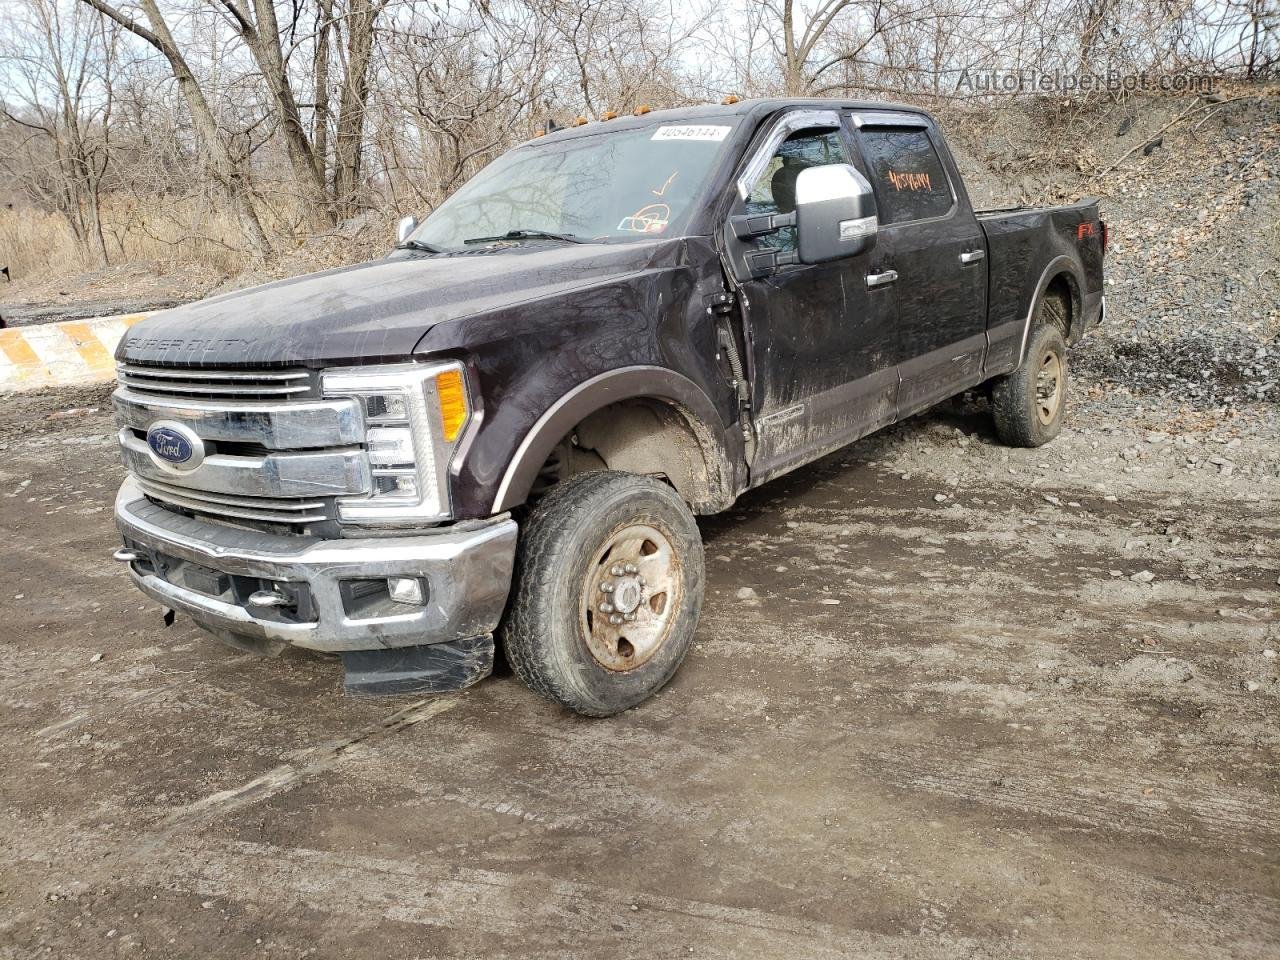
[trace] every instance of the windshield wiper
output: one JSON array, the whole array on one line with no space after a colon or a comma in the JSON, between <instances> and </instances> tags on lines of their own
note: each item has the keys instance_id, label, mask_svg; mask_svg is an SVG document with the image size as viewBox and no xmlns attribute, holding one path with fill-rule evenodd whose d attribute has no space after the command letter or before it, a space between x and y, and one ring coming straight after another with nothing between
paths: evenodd
<instances>
[{"instance_id":1,"label":"windshield wiper","mask_svg":"<svg viewBox=\"0 0 1280 960\"><path fill-rule=\"evenodd\" d=\"M407 249L420 251L433 254L443 253L445 249L422 241L410 239L396 245L396 249Z\"/></svg>"},{"instance_id":2,"label":"windshield wiper","mask_svg":"<svg viewBox=\"0 0 1280 960\"><path fill-rule=\"evenodd\" d=\"M533 229L513 229L502 235L498 236L473 238L464 240L464 244L469 245L506 240L537 239L547 239L578 244L586 243L586 241L568 233L559 233Z\"/></svg>"}]
</instances>

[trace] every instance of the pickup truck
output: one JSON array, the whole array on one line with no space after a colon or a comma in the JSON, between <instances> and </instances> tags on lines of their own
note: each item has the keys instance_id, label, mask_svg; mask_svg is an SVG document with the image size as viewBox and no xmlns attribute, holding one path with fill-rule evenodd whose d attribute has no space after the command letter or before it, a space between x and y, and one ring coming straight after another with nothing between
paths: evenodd
<instances>
[{"instance_id":1,"label":"pickup truck","mask_svg":"<svg viewBox=\"0 0 1280 960\"><path fill-rule=\"evenodd\" d=\"M744 492L966 389L986 390L1000 439L1025 448L1051 441L1064 423L1068 347L1104 318L1102 263L1108 234L1093 200L1052 208L975 212L937 123L921 109L868 102L787 99L745 101L613 117L540 135L498 157L419 223L405 218L396 248L380 260L254 287L163 312L132 328L119 346L115 409L127 475L114 507L124 545L115 553L141 591L227 642L269 655L291 646L341 655L347 691L370 694L459 690L490 674L497 648L533 691L583 715L609 716L639 703L670 680L688 651L703 600L703 551L695 515L724 511Z\"/></svg>"}]
</instances>

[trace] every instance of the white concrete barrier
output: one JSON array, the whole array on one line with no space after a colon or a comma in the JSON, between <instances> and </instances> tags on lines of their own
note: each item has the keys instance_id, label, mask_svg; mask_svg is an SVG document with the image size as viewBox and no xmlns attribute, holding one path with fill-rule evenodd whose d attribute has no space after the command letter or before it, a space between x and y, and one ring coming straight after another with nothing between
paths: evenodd
<instances>
[{"instance_id":1,"label":"white concrete barrier","mask_svg":"<svg viewBox=\"0 0 1280 960\"><path fill-rule=\"evenodd\" d=\"M0 329L0 393L63 385L79 385L109 381L115 377L113 354L125 331L152 313L145 312L118 316Z\"/></svg>"}]
</instances>

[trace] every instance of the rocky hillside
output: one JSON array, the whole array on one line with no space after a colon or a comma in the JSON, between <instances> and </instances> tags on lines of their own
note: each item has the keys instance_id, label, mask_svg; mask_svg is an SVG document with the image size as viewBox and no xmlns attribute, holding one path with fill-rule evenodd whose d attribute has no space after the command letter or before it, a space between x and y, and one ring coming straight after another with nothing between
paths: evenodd
<instances>
[{"instance_id":1,"label":"rocky hillside","mask_svg":"<svg viewBox=\"0 0 1280 960\"><path fill-rule=\"evenodd\" d=\"M958 116L952 126L958 156L978 206L1061 202L1092 194L1098 196L1112 235L1107 267L1108 324L1081 344L1074 357L1077 375L1096 384L1139 393L1156 392L1198 406L1230 406L1252 402L1280 403L1280 118L1280 96L1258 96L1256 91L1203 98L1134 101L1073 113L1043 113L1019 106L980 117Z\"/></svg>"}]
</instances>

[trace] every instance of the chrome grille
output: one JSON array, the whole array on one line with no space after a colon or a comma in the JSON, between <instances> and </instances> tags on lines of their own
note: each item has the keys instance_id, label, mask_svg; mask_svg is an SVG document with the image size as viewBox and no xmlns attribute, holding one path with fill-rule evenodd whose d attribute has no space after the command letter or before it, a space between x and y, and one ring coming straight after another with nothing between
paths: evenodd
<instances>
[{"instance_id":1,"label":"chrome grille","mask_svg":"<svg viewBox=\"0 0 1280 960\"><path fill-rule=\"evenodd\" d=\"M360 405L355 399L321 397L319 372L305 369L180 367L124 362L117 365L119 387L113 395L124 461L144 495L160 507L238 526L268 527L283 533L304 533L337 518L337 497L365 495L371 488L370 468L364 447L365 431ZM204 446L194 466L179 471L158 460L145 438L148 430L159 422L197 436Z\"/></svg>"},{"instance_id":2,"label":"chrome grille","mask_svg":"<svg viewBox=\"0 0 1280 960\"><path fill-rule=\"evenodd\" d=\"M317 396L317 383L313 373L306 370L248 370L166 367L122 363L117 365L117 379L133 393L166 398L236 400L287 400Z\"/></svg>"},{"instance_id":3,"label":"chrome grille","mask_svg":"<svg viewBox=\"0 0 1280 960\"><path fill-rule=\"evenodd\" d=\"M323 521L331 517L329 502L322 498L290 499L213 493L176 486L141 477L135 474L134 478L145 495L156 501L213 518L232 518L274 524L299 525Z\"/></svg>"}]
</instances>

